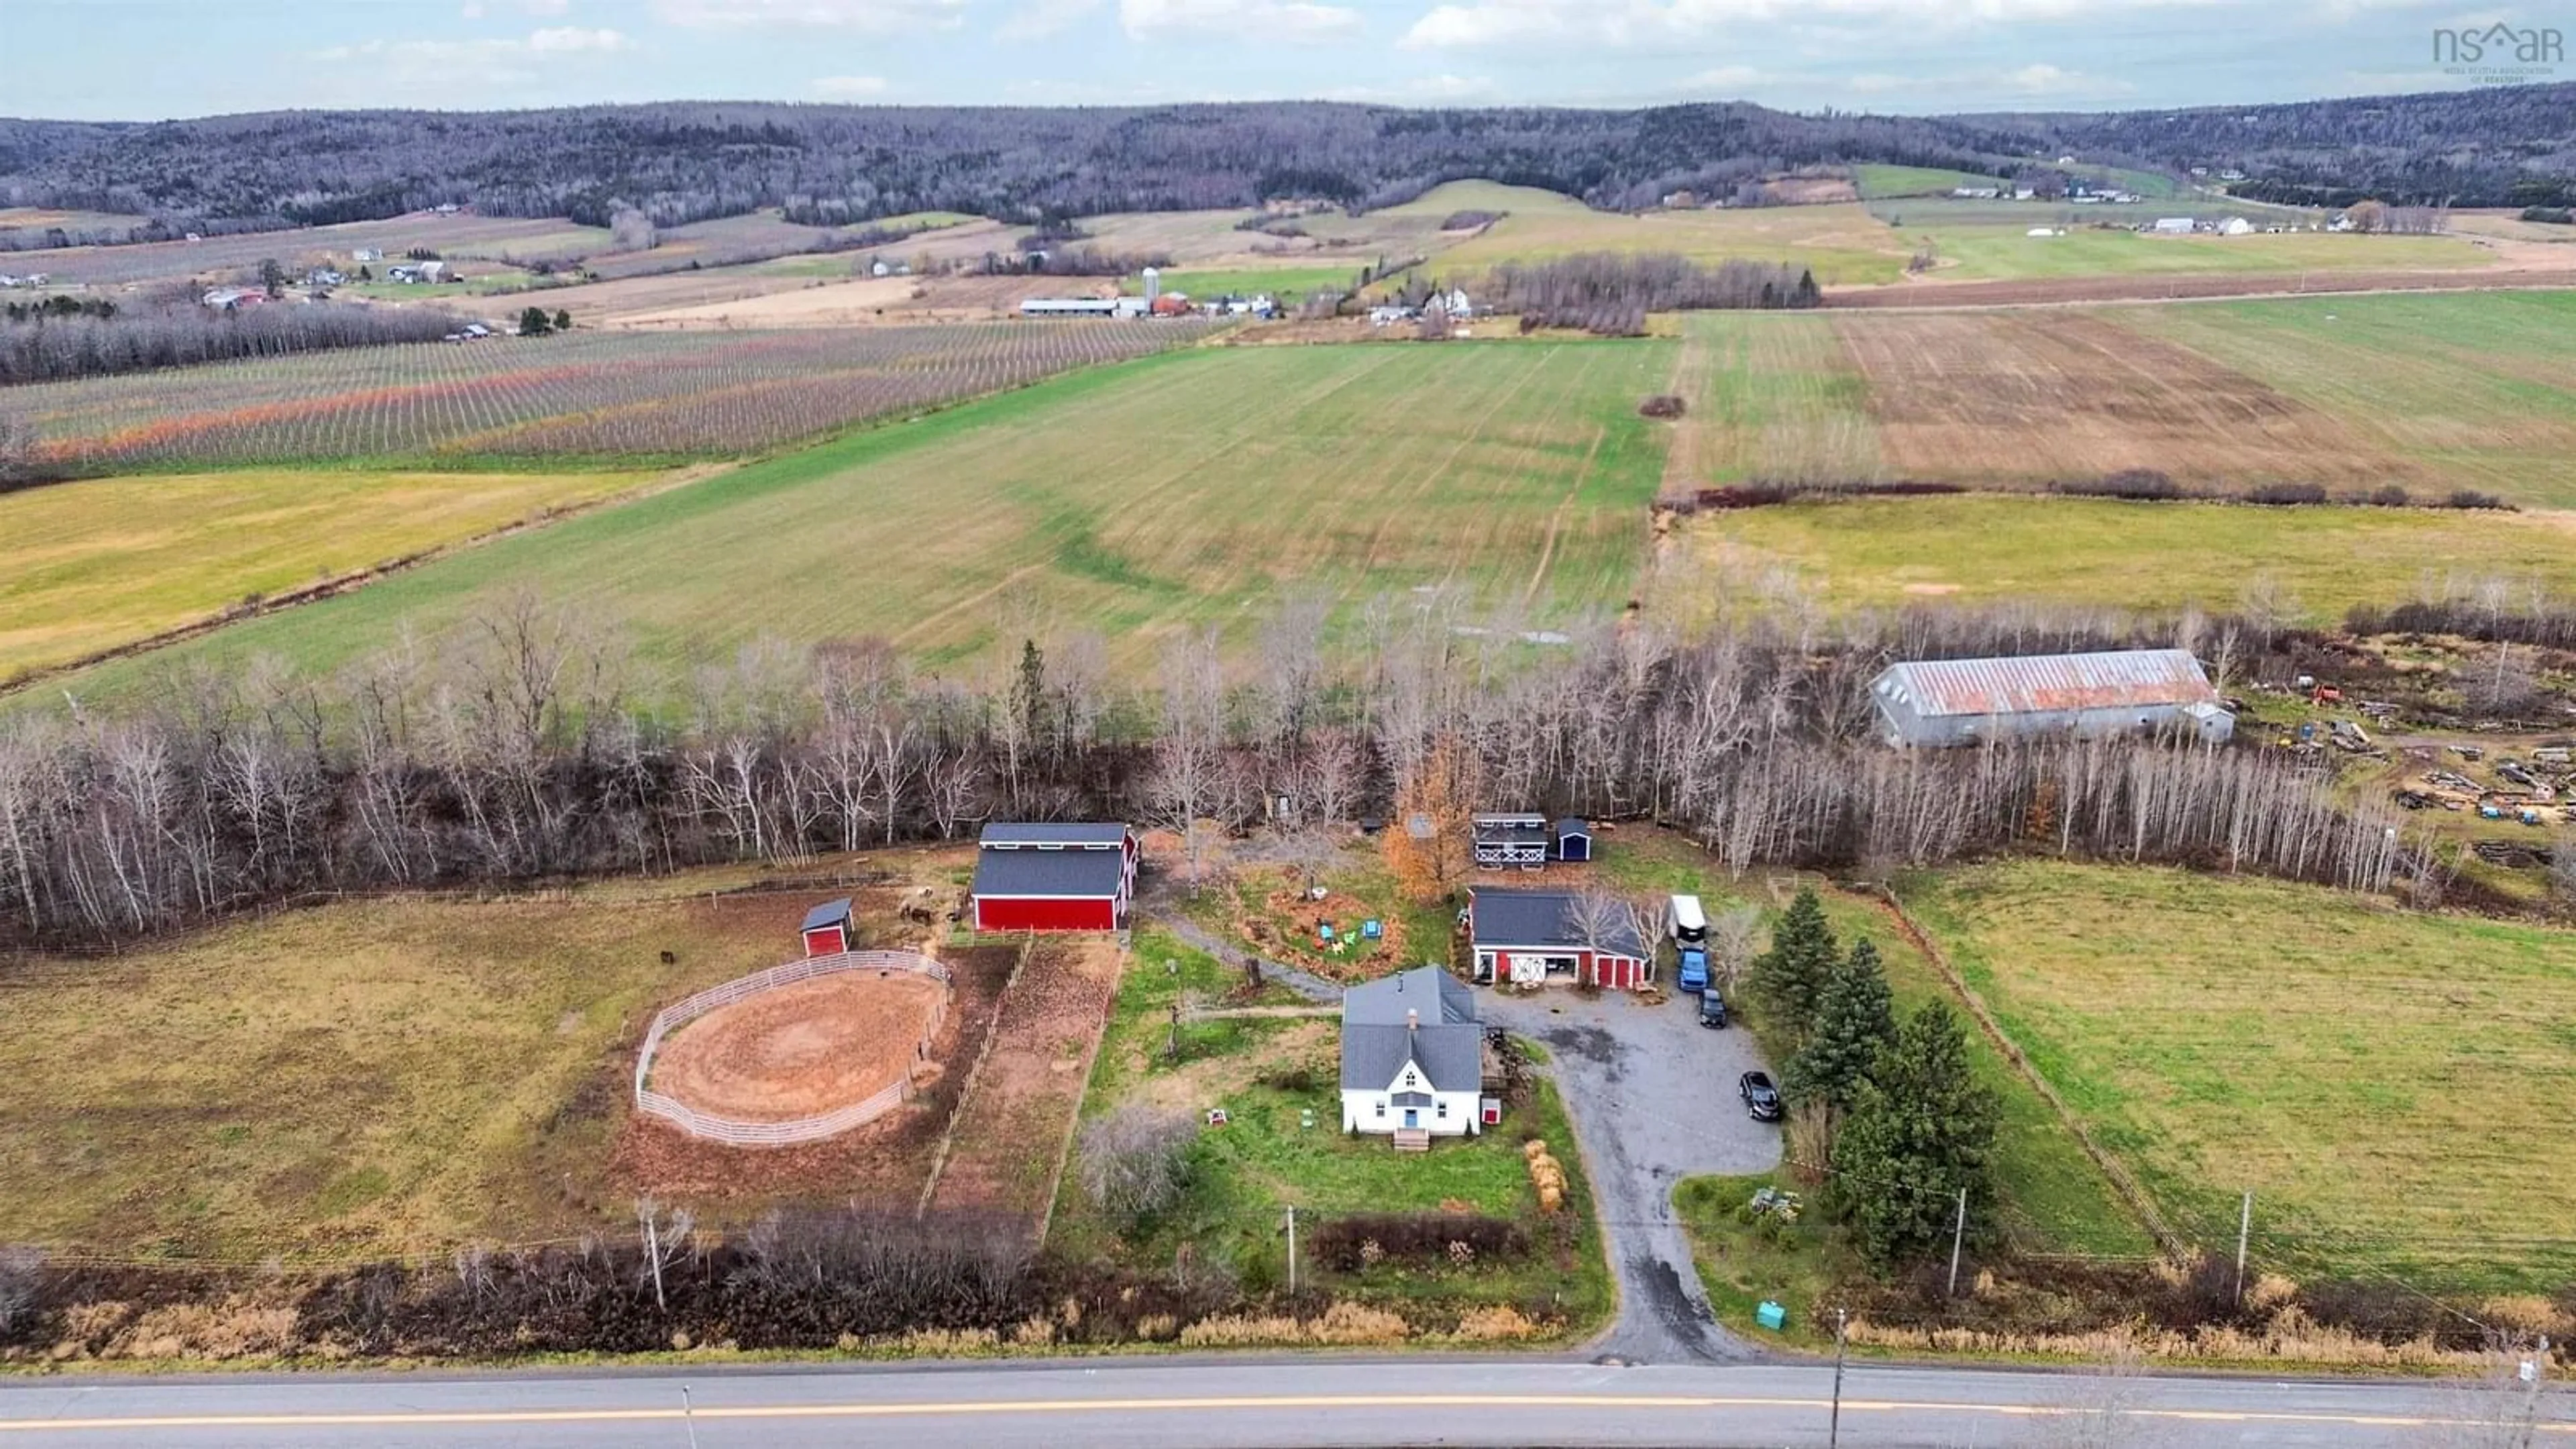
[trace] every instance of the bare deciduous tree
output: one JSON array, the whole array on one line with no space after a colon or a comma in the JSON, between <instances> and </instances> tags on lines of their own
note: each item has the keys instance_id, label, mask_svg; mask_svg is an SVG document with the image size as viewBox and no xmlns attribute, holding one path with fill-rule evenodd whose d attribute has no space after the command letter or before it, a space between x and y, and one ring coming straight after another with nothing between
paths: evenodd
<instances>
[{"instance_id":1,"label":"bare deciduous tree","mask_svg":"<svg viewBox=\"0 0 2576 1449\"><path fill-rule=\"evenodd\" d=\"M1196 1134L1196 1121L1189 1113L1130 1102L1084 1124L1079 1134L1077 1149L1079 1179L1091 1201L1123 1224L1132 1224L1176 1202L1186 1180L1188 1150Z\"/></svg>"}]
</instances>

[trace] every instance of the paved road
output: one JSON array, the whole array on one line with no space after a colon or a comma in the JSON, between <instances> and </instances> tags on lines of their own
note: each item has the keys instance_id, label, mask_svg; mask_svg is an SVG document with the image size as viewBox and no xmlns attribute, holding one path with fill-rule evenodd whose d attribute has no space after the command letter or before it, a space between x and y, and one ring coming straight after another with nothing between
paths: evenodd
<instances>
[{"instance_id":1,"label":"paved road","mask_svg":"<svg viewBox=\"0 0 2576 1449\"><path fill-rule=\"evenodd\" d=\"M1714 1322L1670 1200L1675 1183L1693 1174L1761 1172L1776 1164L1782 1152L1778 1127L1749 1120L1735 1096L1736 1078L1759 1063L1750 1034L1738 1027L1712 1031L1697 1025L1695 1004L1677 999L1654 1007L1617 992L1586 1000L1570 990L1551 990L1530 996L1484 991L1479 1000L1486 1020L1544 1043L1600 1202L1609 1257L1620 1286L1620 1316L1595 1351L1642 1363L1717 1362L1744 1358L1751 1350Z\"/></svg>"},{"instance_id":2,"label":"paved road","mask_svg":"<svg viewBox=\"0 0 2576 1449\"><path fill-rule=\"evenodd\" d=\"M0 1445L12 1449L301 1449L305 1446L526 1446L530 1449L815 1449L848 1446L972 1444L977 1449L1127 1449L1414 1444L1807 1446L1827 1443L1831 1368L1805 1365L1606 1367L1568 1362L1310 1359L1266 1362L1110 1361L1095 1365L961 1365L632 1374L41 1380L0 1383ZM2358 1449L2470 1442L2469 1416L2501 1401L2416 1382L2322 1383L2146 1378L2111 1384L2061 1374L1855 1367L1845 1383L1839 1443L1860 1448L2140 1443ZM2576 1442L2564 1398L2545 1407L2541 1445ZM2084 1422L2116 1402L2125 1415L2117 1426ZM2113 1431L2065 1438L2080 1427Z\"/></svg>"}]
</instances>

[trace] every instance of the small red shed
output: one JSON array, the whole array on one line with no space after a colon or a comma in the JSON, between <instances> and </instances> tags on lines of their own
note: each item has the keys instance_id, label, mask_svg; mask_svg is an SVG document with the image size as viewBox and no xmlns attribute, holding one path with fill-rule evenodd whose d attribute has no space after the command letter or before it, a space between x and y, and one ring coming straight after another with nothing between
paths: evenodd
<instances>
[{"instance_id":1,"label":"small red shed","mask_svg":"<svg viewBox=\"0 0 2576 1449\"><path fill-rule=\"evenodd\" d=\"M837 954L851 950L852 902L845 898L816 906L809 911L802 926L802 936L806 956L813 957Z\"/></svg>"},{"instance_id":2,"label":"small red shed","mask_svg":"<svg viewBox=\"0 0 2576 1449\"><path fill-rule=\"evenodd\" d=\"M972 892L975 928L979 931L1109 931L1125 927L1140 848L1130 827L1115 823L1018 823L989 825L982 831Z\"/></svg>"}]
</instances>

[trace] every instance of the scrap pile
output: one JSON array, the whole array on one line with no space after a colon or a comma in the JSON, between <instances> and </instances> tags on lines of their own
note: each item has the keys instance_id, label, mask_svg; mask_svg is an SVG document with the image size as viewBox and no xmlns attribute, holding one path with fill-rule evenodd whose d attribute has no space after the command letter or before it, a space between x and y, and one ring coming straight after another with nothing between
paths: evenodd
<instances>
[{"instance_id":1,"label":"scrap pile","mask_svg":"<svg viewBox=\"0 0 2576 1449\"><path fill-rule=\"evenodd\" d=\"M2492 780L2482 781L2461 768L2429 767L2391 791L2394 802L2409 810L2440 809L2474 813L2489 821L2511 820L2531 826L2570 822L2570 797L2576 797L2576 760L2567 746L2540 746L2530 751L2528 761L2501 754L2488 763L2485 749L2471 746L2451 746L2463 766L2485 763ZM2406 753L2410 761L2430 766L2434 756L2430 750L2410 749Z\"/></svg>"}]
</instances>

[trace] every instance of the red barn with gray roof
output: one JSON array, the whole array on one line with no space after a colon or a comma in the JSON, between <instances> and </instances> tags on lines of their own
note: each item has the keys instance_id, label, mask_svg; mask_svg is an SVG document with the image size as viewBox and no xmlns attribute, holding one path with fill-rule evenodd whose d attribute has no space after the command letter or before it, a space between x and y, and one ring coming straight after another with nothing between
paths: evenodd
<instances>
[{"instance_id":1,"label":"red barn with gray roof","mask_svg":"<svg viewBox=\"0 0 2576 1449\"><path fill-rule=\"evenodd\" d=\"M986 826L981 835L972 892L975 930L982 931L1107 931L1124 928L1132 898L1139 847L1131 828L1117 823L1007 823Z\"/></svg>"}]
</instances>

